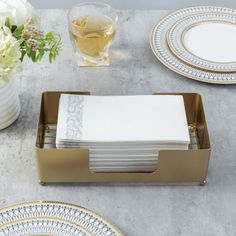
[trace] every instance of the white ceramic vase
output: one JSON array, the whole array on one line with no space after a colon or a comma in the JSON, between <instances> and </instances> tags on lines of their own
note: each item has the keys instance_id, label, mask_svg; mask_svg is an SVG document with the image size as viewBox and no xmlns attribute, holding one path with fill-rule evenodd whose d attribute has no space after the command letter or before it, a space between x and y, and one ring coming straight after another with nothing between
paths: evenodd
<instances>
[{"instance_id":1,"label":"white ceramic vase","mask_svg":"<svg viewBox=\"0 0 236 236\"><path fill-rule=\"evenodd\" d=\"M1 130L9 126L16 121L20 113L21 108L19 99L18 92L15 85L14 80L12 77L6 84L2 85L0 85L0 130Z\"/></svg>"}]
</instances>

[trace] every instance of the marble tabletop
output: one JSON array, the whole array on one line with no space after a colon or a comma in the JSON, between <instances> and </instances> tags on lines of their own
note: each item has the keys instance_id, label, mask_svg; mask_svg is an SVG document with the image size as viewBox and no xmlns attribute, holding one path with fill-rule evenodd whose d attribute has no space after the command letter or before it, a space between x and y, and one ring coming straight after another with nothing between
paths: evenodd
<instances>
[{"instance_id":1,"label":"marble tabletop","mask_svg":"<svg viewBox=\"0 0 236 236\"><path fill-rule=\"evenodd\" d=\"M118 29L115 41L110 50L111 66L99 68L79 68L76 64L71 44L68 37L66 17L66 10L41 10L41 26L46 30L52 30L61 33L63 41L63 49L56 62L50 64L45 60L36 65L29 61L25 61L25 70L18 75L17 82L22 106L22 110L18 120L14 125L0 132L0 207L24 201L39 200L58 200L78 204L98 212L112 221L128 236L189 235L205 236L210 235L236 235L236 144L236 85L217 85L201 83L176 74L165 67L154 57L149 45L149 34L154 23L167 13L167 11L153 10L149 11L131 10L119 11L119 20ZM203 187L196 185L181 186L177 185L167 186L141 184L137 185L105 184L57 185L47 185L42 187L38 182L35 154L35 143L36 129L41 92L52 90L86 90L95 95L110 95L151 94L155 92L197 92L202 94L213 148L209 169L207 186Z\"/></svg>"}]
</instances>

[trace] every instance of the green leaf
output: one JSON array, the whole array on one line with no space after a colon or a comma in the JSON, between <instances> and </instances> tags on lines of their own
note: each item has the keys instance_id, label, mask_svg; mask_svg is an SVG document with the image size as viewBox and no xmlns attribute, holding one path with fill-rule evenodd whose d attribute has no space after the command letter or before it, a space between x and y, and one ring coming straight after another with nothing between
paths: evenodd
<instances>
[{"instance_id":1,"label":"green leaf","mask_svg":"<svg viewBox=\"0 0 236 236\"><path fill-rule=\"evenodd\" d=\"M26 54L26 51L25 50L21 50L21 54L22 54L20 59L21 61L22 62Z\"/></svg>"},{"instance_id":2,"label":"green leaf","mask_svg":"<svg viewBox=\"0 0 236 236\"><path fill-rule=\"evenodd\" d=\"M44 51L43 50L39 50L38 59L40 61L41 61L44 54Z\"/></svg>"},{"instance_id":3,"label":"green leaf","mask_svg":"<svg viewBox=\"0 0 236 236\"><path fill-rule=\"evenodd\" d=\"M18 40L19 43L21 48L23 48L25 44L24 38L23 40L22 38Z\"/></svg>"},{"instance_id":4,"label":"green leaf","mask_svg":"<svg viewBox=\"0 0 236 236\"><path fill-rule=\"evenodd\" d=\"M49 56L49 62L52 63L53 59L53 55L50 51Z\"/></svg>"},{"instance_id":5,"label":"green leaf","mask_svg":"<svg viewBox=\"0 0 236 236\"><path fill-rule=\"evenodd\" d=\"M11 28L11 32L14 33L14 32L17 28L17 25L12 25Z\"/></svg>"},{"instance_id":6,"label":"green leaf","mask_svg":"<svg viewBox=\"0 0 236 236\"><path fill-rule=\"evenodd\" d=\"M36 52L32 50L31 51L31 58L33 62L34 62L38 61L36 59Z\"/></svg>"},{"instance_id":7,"label":"green leaf","mask_svg":"<svg viewBox=\"0 0 236 236\"><path fill-rule=\"evenodd\" d=\"M20 26L16 26L18 27L14 30L13 35L15 38L20 38L22 34L23 29L24 31L24 26L22 25L18 25Z\"/></svg>"},{"instance_id":8,"label":"green leaf","mask_svg":"<svg viewBox=\"0 0 236 236\"><path fill-rule=\"evenodd\" d=\"M31 57L31 53L32 49L27 45L26 46L26 52L28 57Z\"/></svg>"},{"instance_id":9,"label":"green leaf","mask_svg":"<svg viewBox=\"0 0 236 236\"><path fill-rule=\"evenodd\" d=\"M5 26L9 28L10 30L11 28L11 22L9 17L7 17L5 21Z\"/></svg>"},{"instance_id":10,"label":"green leaf","mask_svg":"<svg viewBox=\"0 0 236 236\"><path fill-rule=\"evenodd\" d=\"M51 39L53 36L53 32L48 32L45 37L47 39Z\"/></svg>"},{"instance_id":11,"label":"green leaf","mask_svg":"<svg viewBox=\"0 0 236 236\"><path fill-rule=\"evenodd\" d=\"M43 50L46 44L45 43L43 39L40 39L39 42L39 48Z\"/></svg>"}]
</instances>

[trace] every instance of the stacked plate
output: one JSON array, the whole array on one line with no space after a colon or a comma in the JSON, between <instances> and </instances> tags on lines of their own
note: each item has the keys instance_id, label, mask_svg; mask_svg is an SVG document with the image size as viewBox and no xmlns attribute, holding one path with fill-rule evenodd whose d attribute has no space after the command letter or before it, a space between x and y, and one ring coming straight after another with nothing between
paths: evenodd
<instances>
[{"instance_id":1,"label":"stacked plate","mask_svg":"<svg viewBox=\"0 0 236 236\"><path fill-rule=\"evenodd\" d=\"M87 96L62 94L60 100L57 126L56 143L57 148L66 148L70 147L88 148L90 155L90 170L96 172L148 172L156 170L158 159L158 151L162 149L187 149L190 141L183 98L182 96L172 95L132 96Z\"/></svg>"},{"instance_id":2,"label":"stacked plate","mask_svg":"<svg viewBox=\"0 0 236 236\"><path fill-rule=\"evenodd\" d=\"M0 86L0 130L5 128L9 126L11 124L18 118L20 111L20 103L19 98L17 92L15 88L14 81L11 79L8 83L2 86Z\"/></svg>"},{"instance_id":3,"label":"stacked plate","mask_svg":"<svg viewBox=\"0 0 236 236\"><path fill-rule=\"evenodd\" d=\"M0 236L14 236L37 235L46 235L69 236L123 236L119 229L102 217L91 211L82 207L65 203L46 201L40 201L38 202L24 203L0 210Z\"/></svg>"},{"instance_id":4,"label":"stacked plate","mask_svg":"<svg viewBox=\"0 0 236 236\"><path fill-rule=\"evenodd\" d=\"M236 82L236 10L227 8L210 6L201 6L199 7L194 7L178 10L166 16L158 23L154 27L151 34L150 41L152 49L157 58L165 65L172 70L187 77L204 82L224 84L235 84Z\"/></svg>"}]
</instances>

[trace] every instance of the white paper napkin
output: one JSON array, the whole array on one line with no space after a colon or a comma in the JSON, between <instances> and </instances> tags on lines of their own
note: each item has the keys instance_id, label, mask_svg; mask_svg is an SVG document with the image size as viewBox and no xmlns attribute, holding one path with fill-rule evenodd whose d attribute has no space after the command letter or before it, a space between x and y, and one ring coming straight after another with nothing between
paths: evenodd
<instances>
[{"instance_id":1,"label":"white paper napkin","mask_svg":"<svg viewBox=\"0 0 236 236\"><path fill-rule=\"evenodd\" d=\"M136 96L86 96L62 94L60 100L58 119L56 140L57 144L65 142L83 143L92 144L96 143L101 144L124 144L131 143L154 144L158 143L171 144L182 144L186 146L190 143L184 103L182 96L174 95L158 95Z\"/></svg>"}]
</instances>

